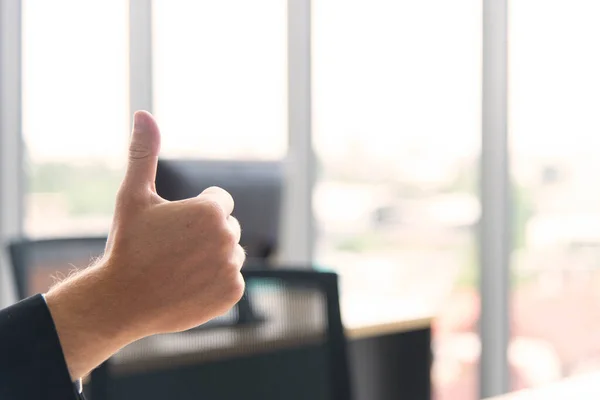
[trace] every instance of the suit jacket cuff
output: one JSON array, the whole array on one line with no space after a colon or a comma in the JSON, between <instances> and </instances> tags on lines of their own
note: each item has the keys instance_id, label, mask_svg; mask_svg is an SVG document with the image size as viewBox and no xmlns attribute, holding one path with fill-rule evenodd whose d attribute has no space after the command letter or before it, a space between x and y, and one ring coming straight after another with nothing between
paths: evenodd
<instances>
[{"instance_id":1,"label":"suit jacket cuff","mask_svg":"<svg viewBox=\"0 0 600 400\"><path fill-rule=\"evenodd\" d=\"M56 329L49 310L42 295L36 295L0 311L0 379L0 398L17 399L75 400L79 397L70 376Z\"/></svg>"}]
</instances>

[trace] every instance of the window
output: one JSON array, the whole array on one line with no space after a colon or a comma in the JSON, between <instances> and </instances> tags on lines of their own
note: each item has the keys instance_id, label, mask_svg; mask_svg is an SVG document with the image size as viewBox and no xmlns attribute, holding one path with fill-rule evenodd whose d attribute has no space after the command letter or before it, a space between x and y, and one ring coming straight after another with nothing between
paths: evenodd
<instances>
[{"instance_id":1,"label":"window","mask_svg":"<svg viewBox=\"0 0 600 400\"><path fill-rule=\"evenodd\" d=\"M25 231L29 236L76 235L107 233L111 218L116 190L120 182L125 163L129 121L128 102L128 61L127 2L116 0L97 2L85 2L77 0L23 0L23 134L26 151L27 182Z\"/></svg>"},{"instance_id":2,"label":"window","mask_svg":"<svg viewBox=\"0 0 600 400\"><path fill-rule=\"evenodd\" d=\"M478 319L477 262L474 230L480 214L477 190L480 140L481 36L481 3L471 1L446 1L322 0L313 3L313 93L314 139L319 175L314 197L315 216L318 222L317 259L319 264L336 269L342 276L342 291L363 295L370 304L379 301L387 307L393 304L410 316L434 312L440 315L435 328L435 358L434 377L437 399L477 399L477 366L479 347L476 324Z\"/></svg>"},{"instance_id":3,"label":"window","mask_svg":"<svg viewBox=\"0 0 600 400\"><path fill-rule=\"evenodd\" d=\"M153 4L154 26L153 48L154 70L154 102L155 112L163 133L163 154L170 157L245 159L267 160L283 158L287 149L287 76L286 71L287 49L286 1L268 0L227 0L219 1L155 0Z\"/></svg>"},{"instance_id":4,"label":"window","mask_svg":"<svg viewBox=\"0 0 600 400\"><path fill-rule=\"evenodd\" d=\"M482 1L460 0L320 0L312 2L312 81L313 144L317 156L314 212L317 222L316 263L340 272L343 292L400 307L408 315L436 313L434 381L437 399L476 399L480 347L476 326L479 316L475 229L480 217L478 190L481 125ZM600 55L595 52L600 36L600 4L594 0L522 0L509 2L509 121L514 220L512 266L512 338L508 353L513 389L528 387L600 367L599 333L600 191L597 187L600 93ZM25 234L32 236L104 234L109 228L115 194L125 167L129 120L128 1L23 0L23 133L27 178ZM286 0L153 0L152 5L152 104L163 133L163 155L169 157L268 160L282 160L288 151L288 20Z\"/></svg>"},{"instance_id":5,"label":"window","mask_svg":"<svg viewBox=\"0 0 600 400\"><path fill-rule=\"evenodd\" d=\"M598 111L600 107L600 54L593 50L600 42L600 3L592 0L559 1L519 0L510 3L510 96L509 101L512 169L516 190L515 196L516 228L512 268L512 339L509 353L514 389L539 385L558 378L600 368L600 348L597 343L600 332L600 290L600 187L597 183L600 164L597 150L600 144Z\"/></svg>"}]
</instances>

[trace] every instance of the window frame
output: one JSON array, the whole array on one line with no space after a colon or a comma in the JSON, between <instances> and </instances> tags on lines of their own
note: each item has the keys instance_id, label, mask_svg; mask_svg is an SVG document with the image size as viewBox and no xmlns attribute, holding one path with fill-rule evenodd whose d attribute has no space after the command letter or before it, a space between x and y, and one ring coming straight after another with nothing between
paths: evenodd
<instances>
[{"instance_id":1,"label":"window frame","mask_svg":"<svg viewBox=\"0 0 600 400\"><path fill-rule=\"evenodd\" d=\"M0 252L0 308L16 301L16 296L8 263L5 246L8 241L22 234L25 176L23 167L23 146L21 134L22 112L22 105L21 101L22 89L21 81L22 13L20 0L0 1L0 244L2 248Z\"/></svg>"},{"instance_id":2,"label":"window frame","mask_svg":"<svg viewBox=\"0 0 600 400\"><path fill-rule=\"evenodd\" d=\"M511 216L511 203L508 149L508 0L483 0L482 36L482 114L480 184L481 207L482 211L479 230L480 280L479 295L481 300L480 329L481 352L479 381L481 398L496 396L509 392L510 386L508 359L508 348L510 337L509 294L510 256L512 251L510 226Z\"/></svg>"}]
</instances>

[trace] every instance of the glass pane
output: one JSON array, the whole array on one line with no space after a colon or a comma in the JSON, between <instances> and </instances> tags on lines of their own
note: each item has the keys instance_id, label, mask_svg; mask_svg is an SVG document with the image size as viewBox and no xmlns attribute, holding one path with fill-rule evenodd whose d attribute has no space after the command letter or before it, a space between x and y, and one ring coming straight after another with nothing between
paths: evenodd
<instances>
[{"instance_id":1,"label":"glass pane","mask_svg":"<svg viewBox=\"0 0 600 400\"><path fill-rule=\"evenodd\" d=\"M26 149L26 165L28 173L25 228L28 235L64 235L97 234L108 230L113 209L114 198L125 164L129 122L128 107L128 4L122 1L38 0L24 0L23 5L23 133Z\"/></svg>"},{"instance_id":2,"label":"glass pane","mask_svg":"<svg viewBox=\"0 0 600 400\"><path fill-rule=\"evenodd\" d=\"M163 154L172 157L244 159L278 159L285 155L287 148L287 80L286 69L287 47L286 2L277 0L223 0L217 1L155 0L153 4L154 24L154 103L156 115L163 131Z\"/></svg>"},{"instance_id":3,"label":"glass pane","mask_svg":"<svg viewBox=\"0 0 600 400\"><path fill-rule=\"evenodd\" d=\"M515 184L515 250L513 256L512 313L512 339L509 354L515 389L536 386L562 377L600 368L600 224L600 188L598 184L600 133L600 53L594 50L600 45L600 3L593 0L517 0L510 3L510 124L513 177Z\"/></svg>"},{"instance_id":4,"label":"glass pane","mask_svg":"<svg viewBox=\"0 0 600 400\"><path fill-rule=\"evenodd\" d=\"M314 141L319 160L319 177L314 198L315 211L319 226L317 249L319 265L336 269L342 275L342 292L352 297L363 296L365 302L380 304L407 316L436 314L434 346L435 353L434 380L437 399L477 399L477 366L479 354L479 340L476 329L479 312L479 299L476 287L477 267L474 230L480 213L477 184L478 161L480 150L481 24L481 5L479 1L411 0L322 0L314 2L313 26L314 74Z\"/></svg>"}]
</instances>

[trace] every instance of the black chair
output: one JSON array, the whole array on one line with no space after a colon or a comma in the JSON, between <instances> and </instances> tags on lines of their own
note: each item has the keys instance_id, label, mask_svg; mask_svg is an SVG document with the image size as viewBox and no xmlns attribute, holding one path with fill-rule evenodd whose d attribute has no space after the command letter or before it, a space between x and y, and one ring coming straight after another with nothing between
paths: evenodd
<instances>
[{"instance_id":1,"label":"black chair","mask_svg":"<svg viewBox=\"0 0 600 400\"><path fill-rule=\"evenodd\" d=\"M127 346L91 374L91 400L116 400L138 398L147 400L160 399L209 399L230 400L249 399L266 400L295 399L328 400L351 400L351 394L345 336L340 314L337 275L312 271L272 270L252 270L243 272L246 282L246 293L251 296L254 313L260 317L249 323L235 324L240 308L234 308L223 320L233 321L230 326L221 325L210 328L149 337Z\"/></svg>"},{"instance_id":2,"label":"black chair","mask_svg":"<svg viewBox=\"0 0 600 400\"><path fill-rule=\"evenodd\" d=\"M66 238L35 240L23 239L15 241L9 244L9 250L18 296L22 299L40 292L44 292L57 280L64 278L77 268L85 268L104 254L107 237L82 237L80 238Z\"/></svg>"}]
</instances>

